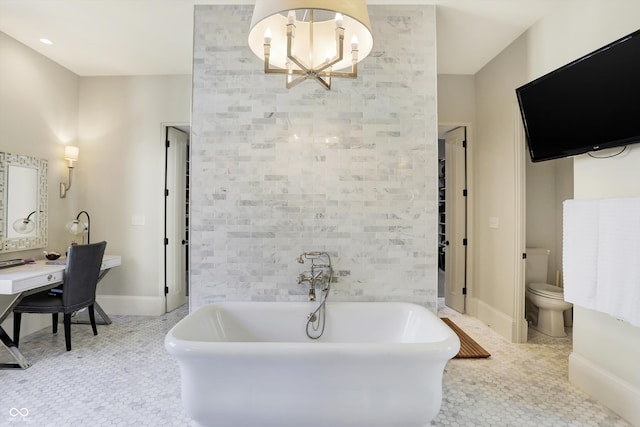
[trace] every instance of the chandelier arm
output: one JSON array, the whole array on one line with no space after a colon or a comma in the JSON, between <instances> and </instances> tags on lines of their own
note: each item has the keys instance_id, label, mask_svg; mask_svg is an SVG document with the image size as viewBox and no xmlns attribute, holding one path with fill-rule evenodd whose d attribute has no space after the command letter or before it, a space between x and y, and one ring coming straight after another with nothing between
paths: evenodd
<instances>
[{"instance_id":1,"label":"chandelier arm","mask_svg":"<svg viewBox=\"0 0 640 427\"><path fill-rule=\"evenodd\" d=\"M272 68L270 64L270 44L264 43L264 73L283 74L293 74L306 75L307 73L301 70L291 70L280 68Z\"/></svg>"},{"instance_id":2,"label":"chandelier arm","mask_svg":"<svg viewBox=\"0 0 640 427\"><path fill-rule=\"evenodd\" d=\"M287 89L293 88L310 77L309 74L304 73L304 74L299 77L295 78L297 79L289 80L287 77L286 84Z\"/></svg>"},{"instance_id":3,"label":"chandelier arm","mask_svg":"<svg viewBox=\"0 0 640 427\"><path fill-rule=\"evenodd\" d=\"M344 35L343 30L339 31L341 28L336 29L336 51L338 52L337 56L333 58L330 62L327 62L314 71L318 74L322 73L324 70L330 67L343 60L344 50ZM329 73L331 74L331 70Z\"/></svg>"},{"instance_id":4,"label":"chandelier arm","mask_svg":"<svg viewBox=\"0 0 640 427\"><path fill-rule=\"evenodd\" d=\"M287 33L287 58L290 60L296 65L306 74L312 73L314 71L307 66L298 58L292 54L292 50L293 38L294 38L293 33L290 28L288 28ZM294 27L292 24L289 24L288 27Z\"/></svg>"},{"instance_id":5,"label":"chandelier arm","mask_svg":"<svg viewBox=\"0 0 640 427\"><path fill-rule=\"evenodd\" d=\"M314 74L310 76L316 81L324 88L327 90L330 90L331 88L331 84L330 82L331 77L330 73L328 77L329 78L329 82L325 81L321 76L317 74Z\"/></svg>"},{"instance_id":6,"label":"chandelier arm","mask_svg":"<svg viewBox=\"0 0 640 427\"><path fill-rule=\"evenodd\" d=\"M335 77L348 78L357 78L357 67L353 67L355 68L350 72L333 72L332 71L331 76Z\"/></svg>"},{"instance_id":7,"label":"chandelier arm","mask_svg":"<svg viewBox=\"0 0 640 427\"><path fill-rule=\"evenodd\" d=\"M266 68L270 66L265 64L265 68L264 72L266 73L273 74L307 74L299 70L294 70L290 71L286 69L276 68Z\"/></svg>"},{"instance_id":8,"label":"chandelier arm","mask_svg":"<svg viewBox=\"0 0 640 427\"><path fill-rule=\"evenodd\" d=\"M357 58L358 60L358 50L354 49L353 51L352 49L352 68L351 72L333 72L332 75L336 77L351 78L357 78L358 63Z\"/></svg>"}]
</instances>

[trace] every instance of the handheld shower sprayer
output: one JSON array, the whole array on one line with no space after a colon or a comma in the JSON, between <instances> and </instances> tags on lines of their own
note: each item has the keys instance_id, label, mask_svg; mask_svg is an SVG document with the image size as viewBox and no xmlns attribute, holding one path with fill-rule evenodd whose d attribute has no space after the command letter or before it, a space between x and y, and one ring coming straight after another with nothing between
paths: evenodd
<instances>
[{"instance_id":1,"label":"handheld shower sprayer","mask_svg":"<svg viewBox=\"0 0 640 427\"><path fill-rule=\"evenodd\" d=\"M296 261L301 264L304 264L306 259L311 260L311 266L310 270L298 275L298 283L308 282L309 286L308 301L316 301L316 286L320 286L320 302L318 306L307 318L306 334L311 339L318 339L324 333L325 320L326 300L329 293L331 283L333 279L333 270L330 255L326 252L312 251L314 252L304 252L297 257Z\"/></svg>"}]
</instances>

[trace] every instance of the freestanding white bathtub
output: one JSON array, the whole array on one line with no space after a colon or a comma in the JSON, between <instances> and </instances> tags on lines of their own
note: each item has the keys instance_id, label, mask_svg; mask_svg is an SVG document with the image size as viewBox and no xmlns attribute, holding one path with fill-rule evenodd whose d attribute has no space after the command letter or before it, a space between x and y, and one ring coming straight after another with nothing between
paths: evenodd
<instances>
[{"instance_id":1,"label":"freestanding white bathtub","mask_svg":"<svg viewBox=\"0 0 640 427\"><path fill-rule=\"evenodd\" d=\"M183 404L187 413L198 425L217 427L352 427L424 427L439 413L442 397L442 377L445 365L459 350L459 340L453 331L426 308L411 303L373 302L356 303L344 302L327 303L325 332L319 340L311 340L305 335L306 316L317 307L317 303L267 302L226 302L205 306L185 317L168 332L164 346L178 361L181 374Z\"/></svg>"}]
</instances>

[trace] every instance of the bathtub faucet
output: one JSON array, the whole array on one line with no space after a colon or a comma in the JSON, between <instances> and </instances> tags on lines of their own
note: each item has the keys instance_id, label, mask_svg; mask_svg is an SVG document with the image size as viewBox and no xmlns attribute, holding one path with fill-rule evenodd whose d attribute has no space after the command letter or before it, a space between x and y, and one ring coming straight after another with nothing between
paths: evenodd
<instances>
[{"instance_id":1,"label":"bathtub faucet","mask_svg":"<svg viewBox=\"0 0 640 427\"><path fill-rule=\"evenodd\" d=\"M314 274L312 269L309 275L303 273L298 276L298 284L301 284L305 282L309 283L309 295L308 297L309 301L315 301L316 297L315 291L316 285L318 281L324 273L322 270L321 270Z\"/></svg>"},{"instance_id":2,"label":"bathtub faucet","mask_svg":"<svg viewBox=\"0 0 640 427\"><path fill-rule=\"evenodd\" d=\"M316 301L316 287L320 287L320 302L317 308L307 316L307 323L306 332L308 337L312 339L318 339L324 333L326 301L329 293L331 283L333 279L333 272L330 255L326 252L303 252L296 260L299 264L304 264L306 260L311 260L311 269L298 275L298 284L309 283L309 288L308 301Z\"/></svg>"},{"instance_id":3,"label":"bathtub faucet","mask_svg":"<svg viewBox=\"0 0 640 427\"><path fill-rule=\"evenodd\" d=\"M295 260L299 263L304 264L306 258L307 259L311 260L311 270L298 275L298 284L307 283L309 284L309 301L316 301L316 287L319 286L324 293L328 293L333 274L330 255L325 252L304 252Z\"/></svg>"}]
</instances>

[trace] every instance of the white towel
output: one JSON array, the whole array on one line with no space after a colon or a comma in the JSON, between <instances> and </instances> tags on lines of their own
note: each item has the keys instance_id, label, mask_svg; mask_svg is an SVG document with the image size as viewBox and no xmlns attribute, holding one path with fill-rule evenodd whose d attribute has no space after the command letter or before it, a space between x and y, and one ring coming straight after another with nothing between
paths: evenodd
<instances>
[{"instance_id":1,"label":"white towel","mask_svg":"<svg viewBox=\"0 0 640 427\"><path fill-rule=\"evenodd\" d=\"M601 200L599 204L599 228L597 296L597 310L610 314L635 326L640 326L640 199L635 198L615 199Z\"/></svg>"},{"instance_id":2,"label":"white towel","mask_svg":"<svg viewBox=\"0 0 640 427\"><path fill-rule=\"evenodd\" d=\"M598 203L594 200L568 200L563 203L563 259L564 297L566 301L586 308L595 309L597 302L597 270L598 248Z\"/></svg>"},{"instance_id":3,"label":"white towel","mask_svg":"<svg viewBox=\"0 0 640 427\"><path fill-rule=\"evenodd\" d=\"M599 311L628 322L635 326L640 326L640 198L629 198L627 199L581 200L573 200L564 202L563 245L563 266L565 281L565 300L586 308Z\"/></svg>"}]
</instances>

